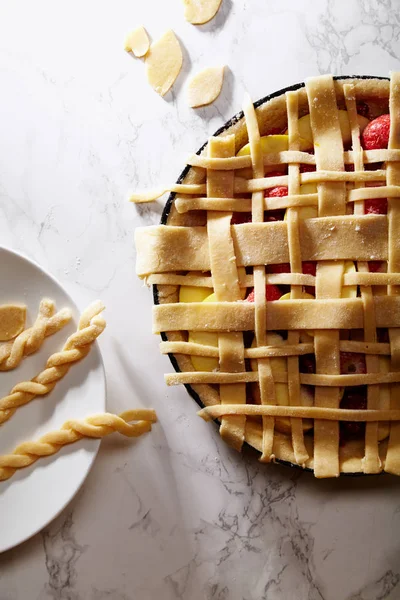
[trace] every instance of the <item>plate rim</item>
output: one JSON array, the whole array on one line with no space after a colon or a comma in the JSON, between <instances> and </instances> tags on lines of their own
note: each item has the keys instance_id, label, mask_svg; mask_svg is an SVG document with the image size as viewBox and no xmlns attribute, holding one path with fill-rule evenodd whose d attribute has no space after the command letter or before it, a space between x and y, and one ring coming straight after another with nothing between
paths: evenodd
<instances>
[{"instance_id":1,"label":"plate rim","mask_svg":"<svg viewBox=\"0 0 400 600\"><path fill-rule=\"evenodd\" d=\"M85 482L93 466L99 451L101 439L95 439L89 462L85 469L80 482L68 498L57 511L48 518L42 525L38 526L35 530L14 543L2 546L0 537L0 554L8 551L16 547L29 540L55 520L72 501L81 489ZM27 262L34 268L46 276L56 285L61 289L68 299L71 306L79 315L81 311L70 294L57 278L35 260L27 256L22 252L0 244L0 256L3 251ZM97 339L94 346L99 361L99 365L102 376L103 399L103 411L106 412L107 402L107 380L103 357Z\"/></svg>"}]
</instances>

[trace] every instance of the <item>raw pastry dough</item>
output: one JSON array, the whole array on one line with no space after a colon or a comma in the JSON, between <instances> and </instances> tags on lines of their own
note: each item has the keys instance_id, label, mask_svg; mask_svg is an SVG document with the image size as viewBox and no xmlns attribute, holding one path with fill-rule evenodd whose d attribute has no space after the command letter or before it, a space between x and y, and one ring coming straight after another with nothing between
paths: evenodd
<instances>
[{"instance_id":1,"label":"raw pastry dough","mask_svg":"<svg viewBox=\"0 0 400 600\"><path fill-rule=\"evenodd\" d=\"M139 26L134 30L127 34L125 41L125 49L127 52L131 52L137 57L144 57L147 53L149 49L150 44L148 36L146 31L143 26Z\"/></svg>"},{"instance_id":2,"label":"raw pastry dough","mask_svg":"<svg viewBox=\"0 0 400 600\"><path fill-rule=\"evenodd\" d=\"M71 311L68 309L64 309L55 314L55 306L53 301L47 299L43 299L40 304L38 317L32 327L24 331L15 339L11 342L4 343L0 347L0 371L8 371L17 367L24 357L37 352L42 345L46 337L53 335L65 326L71 319Z\"/></svg>"},{"instance_id":3,"label":"raw pastry dough","mask_svg":"<svg viewBox=\"0 0 400 600\"><path fill-rule=\"evenodd\" d=\"M193 24L203 24L208 22L215 16L219 9L221 4L221 0L183 0L185 8L185 17L187 21Z\"/></svg>"},{"instance_id":4,"label":"raw pastry dough","mask_svg":"<svg viewBox=\"0 0 400 600\"><path fill-rule=\"evenodd\" d=\"M239 115L197 154L191 156L180 183L163 188L176 193L169 200L162 225L136 229L137 275L157 285L153 315L153 332L163 332L162 352L172 354L176 372L166 376L167 383L191 385L190 390L206 407L201 416L221 419L221 435L237 449L245 440L261 452L262 461L278 459L313 469L317 477L336 477L342 472L378 473L383 470L400 476L400 73L392 73L390 81L347 79L343 81L324 76L309 79L303 87L274 95L270 100L255 105L246 97L243 115ZM376 104L390 115L389 149L363 150L359 133L366 122L356 114L360 102ZM190 285L196 298L196 285L212 292L213 302L179 302L179 285ZM262 144L262 136L268 136L271 129L287 130L287 145L280 151ZM312 127L313 151L302 151L300 119ZM268 297L268 285L290 285L284 303ZM219 363L215 370L197 370L190 357L207 357ZM218 347L197 341L192 334L202 332L218 337ZM269 331L287 332L279 344L271 342ZM366 423L354 435L343 421ZM133 201L151 200L160 194L135 194ZM302 398L301 386L315 389L312 397ZM285 185L287 193L270 194L270 189ZM313 286L314 295L303 297L303 286ZM280 432L278 423L285 418L288 430ZM244 289L252 289L247 301L241 300ZM286 211L281 216L263 213L275 210ZM277 360L286 368L272 369ZM355 353L352 363L343 353ZM245 384L249 393L244 401L242 392ZM285 402L281 402L282 385L286 391Z\"/></svg>"},{"instance_id":5,"label":"raw pastry dough","mask_svg":"<svg viewBox=\"0 0 400 600\"><path fill-rule=\"evenodd\" d=\"M25 326L26 314L26 306L14 304L7 304L3 305L0 305L0 341L8 341L14 338L22 332Z\"/></svg>"},{"instance_id":6,"label":"raw pastry dough","mask_svg":"<svg viewBox=\"0 0 400 600\"><path fill-rule=\"evenodd\" d=\"M224 73L224 66L220 67L209 67L204 69L195 75L189 82L187 90L188 103L190 107L195 108L211 104L219 95L222 89Z\"/></svg>"},{"instance_id":7,"label":"raw pastry dough","mask_svg":"<svg viewBox=\"0 0 400 600\"><path fill-rule=\"evenodd\" d=\"M48 394L67 373L72 365L86 356L89 352L92 344L105 329L106 323L104 319L100 314L105 308L100 301L96 301L83 312L80 319L77 331L68 338L61 352L55 353L48 359L45 370L40 373L30 381L23 382L16 385L7 396L0 399L0 424L10 419L19 407L28 403L36 397Z\"/></svg>"},{"instance_id":8,"label":"raw pastry dough","mask_svg":"<svg viewBox=\"0 0 400 600\"><path fill-rule=\"evenodd\" d=\"M178 76L181 69L183 60L181 48L178 40L172 30L168 30L159 40L151 45L145 60L148 81L156 92L163 96L169 91Z\"/></svg>"},{"instance_id":9,"label":"raw pastry dough","mask_svg":"<svg viewBox=\"0 0 400 600\"><path fill-rule=\"evenodd\" d=\"M102 438L112 433L117 432L128 437L137 437L151 430L151 425L157 421L156 412L151 409L138 409L127 411L118 415L107 413L90 416L82 420L69 420L58 430L46 434L36 441L25 442L17 446L12 453L0 456L0 482L9 479L17 470L31 465L36 462L39 458L54 455L64 446L78 441L85 437L92 438Z\"/></svg>"}]
</instances>

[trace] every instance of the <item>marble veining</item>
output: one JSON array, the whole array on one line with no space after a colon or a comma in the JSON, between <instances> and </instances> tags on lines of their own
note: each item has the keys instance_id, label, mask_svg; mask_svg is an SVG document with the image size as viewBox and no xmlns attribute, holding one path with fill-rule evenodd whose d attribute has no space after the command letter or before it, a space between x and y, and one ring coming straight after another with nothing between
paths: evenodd
<instances>
[{"instance_id":1,"label":"marble veining","mask_svg":"<svg viewBox=\"0 0 400 600\"><path fill-rule=\"evenodd\" d=\"M224 446L213 424L204 424L196 415L196 406L183 389L164 387L163 374L171 369L167 358L159 355L157 338L151 334L151 293L134 275L133 228L159 222L163 203L135 207L126 202L130 191L175 180L183 167L186 155L199 147L209 135L240 109L245 90L255 99L317 73L387 75L390 69L399 69L400 41L399 1L391 0L226 0L214 22L195 28L184 21L181 2L95 1L59 3L52 0L3 0L0 7L0 224L1 244L26 253L58 277L81 306L99 295L107 306L108 330L101 343L108 380L108 407L117 412L134 404L156 407L160 421L151 434L137 441L105 439L94 466L79 494L53 523L26 543L0 556L0 600L178 600L397 600L400 596L400 481L390 477L347 478L336 481L315 481L311 475L279 466L258 464L256 455L248 448L241 457ZM183 45L184 67L172 92L162 100L147 86L143 63L123 53L124 32L142 22L154 40L168 27L172 27ZM188 75L215 63L228 65L222 94L212 106L194 111L186 105L185 90Z\"/></svg>"}]
</instances>

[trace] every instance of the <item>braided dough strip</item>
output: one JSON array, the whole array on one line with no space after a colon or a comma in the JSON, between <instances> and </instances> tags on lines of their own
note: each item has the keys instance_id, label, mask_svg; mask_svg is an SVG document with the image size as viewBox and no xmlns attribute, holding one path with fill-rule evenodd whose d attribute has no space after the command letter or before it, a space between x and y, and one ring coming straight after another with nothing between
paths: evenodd
<instances>
[{"instance_id":1,"label":"braided dough strip","mask_svg":"<svg viewBox=\"0 0 400 600\"><path fill-rule=\"evenodd\" d=\"M253 405L248 404L246 405L215 405L204 408L196 413L206 421L226 415L241 414L249 416L263 416L297 418L306 418L331 421L376 422L381 421L400 421L400 410L374 410L370 409L366 410L333 408L312 406L294 407L295 406Z\"/></svg>"},{"instance_id":2,"label":"braided dough strip","mask_svg":"<svg viewBox=\"0 0 400 600\"><path fill-rule=\"evenodd\" d=\"M78 330L67 339L62 351L54 354L48 359L45 370L40 373L30 381L22 382L13 387L8 395L0 399L0 425L10 419L19 407L28 403L36 397L48 394L67 373L72 365L86 356L89 352L92 344L104 330L106 325L104 318L98 315L105 309L101 301L96 301L83 312L78 326Z\"/></svg>"},{"instance_id":3,"label":"braided dough strip","mask_svg":"<svg viewBox=\"0 0 400 600\"><path fill-rule=\"evenodd\" d=\"M60 430L49 432L36 441L29 441L18 445L12 453L0 456L0 482L9 479L17 470L31 465L41 458L56 454L64 446L78 441L84 438L102 438L112 433L116 432L128 437L138 437L151 430L151 425L157 421L156 412L151 409L137 409L123 412L119 416L109 413L100 414L87 417L83 420L70 420L64 423ZM135 424L130 421L137 421Z\"/></svg>"},{"instance_id":4,"label":"braided dough strip","mask_svg":"<svg viewBox=\"0 0 400 600\"><path fill-rule=\"evenodd\" d=\"M26 356L30 355L38 351L46 338L54 334L63 328L71 319L71 311L65 308L54 315L55 307L54 302L48 299L43 299L40 303L38 315L34 325L24 331L12 341L4 344L0 346L0 371L8 371L16 368Z\"/></svg>"}]
</instances>

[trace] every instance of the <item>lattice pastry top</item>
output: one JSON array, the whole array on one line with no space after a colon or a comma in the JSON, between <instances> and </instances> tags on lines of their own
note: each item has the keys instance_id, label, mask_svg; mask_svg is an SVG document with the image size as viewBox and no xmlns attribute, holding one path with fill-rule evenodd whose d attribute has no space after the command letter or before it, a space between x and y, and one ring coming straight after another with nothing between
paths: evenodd
<instances>
[{"instance_id":1,"label":"lattice pastry top","mask_svg":"<svg viewBox=\"0 0 400 600\"><path fill-rule=\"evenodd\" d=\"M205 407L202 417L220 419L220 436L239 450L245 440L261 452L261 461L277 459L313 469L317 477L339 476L340 472L400 472L400 75L394 72L389 79L334 79L330 76L313 77L304 84L254 105L246 98L244 112L209 142L200 154L191 156L183 180L169 189L174 192L164 213L164 225L137 229L137 275L156 285L158 303L154 308L154 332L163 332L162 352L172 355L177 372L166 376L167 384L186 383ZM135 201L150 201L165 191L134 196Z\"/></svg>"}]
</instances>

